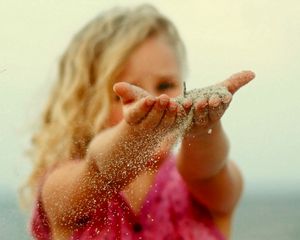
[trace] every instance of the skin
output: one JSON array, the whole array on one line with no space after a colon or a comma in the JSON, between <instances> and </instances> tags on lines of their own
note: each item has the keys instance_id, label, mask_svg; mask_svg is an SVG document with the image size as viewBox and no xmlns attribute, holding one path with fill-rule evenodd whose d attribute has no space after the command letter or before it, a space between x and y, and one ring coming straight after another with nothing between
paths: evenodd
<instances>
[{"instance_id":1,"label":"skin","mask_svg":"<svg viewBox=\"0 0 300 240\"><path fill-rule=\"evenodd\" d=\"M228 89L226 96L220 97L213 95L196 100L186 99L182 105L177 104L174 98L183 92L180 76L180 69L173 50L163 37L158 36L148 39L131 54L119 81L113 88L115 95L112 104L112 108L107 122L108 128L95 136L89 146L86 158L81 161L67 163L58 167L48 175L42 189L42 199L46 213L49 219L54 239L67 239L76 227L79 220L92 213L92 209L102 204L114 197L114 193L123 191L134 212L138 213L156 173L155 171L148 172L149 166L158 165L164 161L173 141L169 139L164 139L164 144L158 148L158 139L173 131L176 126L176 120L183 117L194 105L194 123L183 139L177 158L177 167L191 192L200 203L206 205L211 212L218 226L225 236L229 237L231 219L242 190L242 178L236 165L228 159L228 142L220 122L221 117L228 106L233 94L241 87L254 78L254 74L250 72L241 72L218 84ZM144 156L137 154L133 157L132 153L141 151L148 153L150 157L146 162ZM212 134L207 134L208 128L212 128ZM124 147L128 143L133 143L124 150ZM139 166L133 170L132 166Z\"/></svg>"}]
</instances>

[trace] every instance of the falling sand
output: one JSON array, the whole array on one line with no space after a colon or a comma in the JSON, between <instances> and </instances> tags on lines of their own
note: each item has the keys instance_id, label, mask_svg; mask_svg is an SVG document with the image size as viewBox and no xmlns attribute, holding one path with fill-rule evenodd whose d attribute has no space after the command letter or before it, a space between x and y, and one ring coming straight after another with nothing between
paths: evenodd
<instances>
[{"instance_id":1,"label":"falling sand","mask_svg":"<svg viewBox=\"0 0 300 240\"><path fill-rule=\"evenodd\" d=\"M140 173L151 166L155 168L156 164L160 160L156 158L158 152L163 146L167 145L172 146L183 137L185 133L189 130L193 123L194 111L194 106L195 102L201 99L208 99L212 96L217 96L222 99L229 94L226 88L221 86L212 86L207 88L195 89L187 92L183 95L178 97L173 100L181 105L188 99L192 100L192 105L189 111L177 117L177 121L174 128L164 131L160 130L160 131L151 130L136 134L132 137L126 137L120 140L118 144L118 151L111 154L118 159L110 160L114 158L108 156L108 161L102 162L102 169L106 169L105 178L110 184L117 179L120 185L118 186L114 184L117 187L116 192L123 186L127 184ZM207 133L210 134L212 130L210 128Z\"/></svg>"},{"instance_id":2,"label":"falling sand","mask_svg":"<svg viewBox=\"0 0 300 240\"><path fill-rule=\"evenodd\" d=\"M152 174L156 173L160 165L168 154L161 153L168 150L177 142L192 125L194 114L194 106L195 102L203 98L208 99L212 96L216 95L222 98L229 95L226 87L216 86L211 87L191 90L173 100L181 105L188 99L192 100L192 106L188 112L179 117L175 127L164 131L157 131L153 130L141 133L137 133L133 135L123 135L117 142L113 143L109 151L99 153L97 162L98 168L97 176L88 177L83 181L88 181L88 184L84 184L91 187L90 192L95 191L98 196L104 196L100 199L91 196L87 196L84 204L86 205L85 212L93 212L97 207L102 206L103 202L113 200L116 195L122 191L142 173L147 172ZM69 213L72 215L82 215L82 209L78 208L78 209Z\"/></svg>"}]
</instances>

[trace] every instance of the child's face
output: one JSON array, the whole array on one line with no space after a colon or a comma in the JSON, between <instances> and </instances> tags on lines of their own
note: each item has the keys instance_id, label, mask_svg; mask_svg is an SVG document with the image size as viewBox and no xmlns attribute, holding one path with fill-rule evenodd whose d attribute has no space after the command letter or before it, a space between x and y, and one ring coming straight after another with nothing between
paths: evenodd
<instances>
[{"instance_id":1,"label":"child's face","mask_svg":"<svg viewBox=\"0 0 300 240\"><path fill-rule=\"evenodd\" d=\"M164 37L160 36L156 36L148 39L135 50L130 56L118 81L125 81L138 86L142 88L154 96L158 96L164 93L171 97L175 97L181 94L183 90L182 85L180 67L173 48L168 44ZM112 103L111 113L108 122L108 126L113 126L122 120L123 116L121 103L116 96Z\"/></svg>"}]
</instances>

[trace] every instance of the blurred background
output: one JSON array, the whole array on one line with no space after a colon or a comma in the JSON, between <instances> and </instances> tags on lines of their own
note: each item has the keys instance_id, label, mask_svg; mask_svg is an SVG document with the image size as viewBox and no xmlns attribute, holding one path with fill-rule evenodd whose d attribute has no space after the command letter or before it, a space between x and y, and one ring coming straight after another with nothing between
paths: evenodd
<instances>
[{"instance_id":1,"label":"blurred background","mask_svg":"<svg viewBox=\"0 0 300 240\"><path fill-rule=\"evenodd\" d=\"M237 93L229 109L222 120L231 142L231 156L238 162L245 179L245 191L236 213L233 231L233 240L264 239L278 239L283 240L300 239L300 159L299 155L300 139L300 102L299 98L300 84L300 2L296 0L243 0L218 0L204 1L188 0L182 1L148 0L176 24L185 42L188 51L189 71L187 82L187 89L203 87L224 79L232 74L241 70L253 70L256 74L256 79ZM0 235L3 240L30 239L27 233L27 214L19 209L17 198L17 189L29 173L31 168L30 162L23 153L29 145L31 132L54 80L58 60L73 35L88 21L100 12L115 6L130 6L145 2L137 0L108 1L100 0L54 0L50 1L26 0L0 1L0 146L1 150L0 171Z\"/></svg>"}]
</instances>

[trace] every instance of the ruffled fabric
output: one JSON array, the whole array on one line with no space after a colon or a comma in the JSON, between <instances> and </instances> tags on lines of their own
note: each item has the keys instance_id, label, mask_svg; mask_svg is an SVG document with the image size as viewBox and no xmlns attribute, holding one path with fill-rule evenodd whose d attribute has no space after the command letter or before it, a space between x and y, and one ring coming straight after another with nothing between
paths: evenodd
<instances>
[{"instance_id":1,"label":"ruffled fabric","mask_svg":"<svg viewBox=\"0 0 300 240\"><path fill-rule=\"evenodd\" d=\"M109 202L106 209L97 209L91 219L85 223L82 227L75 230L70 239L71 240L138 240L142 239L146 240L150 239L163 240L223 240L225 239L215 225L209 211L203 206L194 200L187 190L184 182L176 169L174 157L172 156L162 165L157 174L155 180L146 197L140 212L136 216L121 192L113 200ZM38 240L47 240L51 239L50 231L47 219L40 202L33 216L32 227L33 236Z\"/></svg>"}]
</instances>

